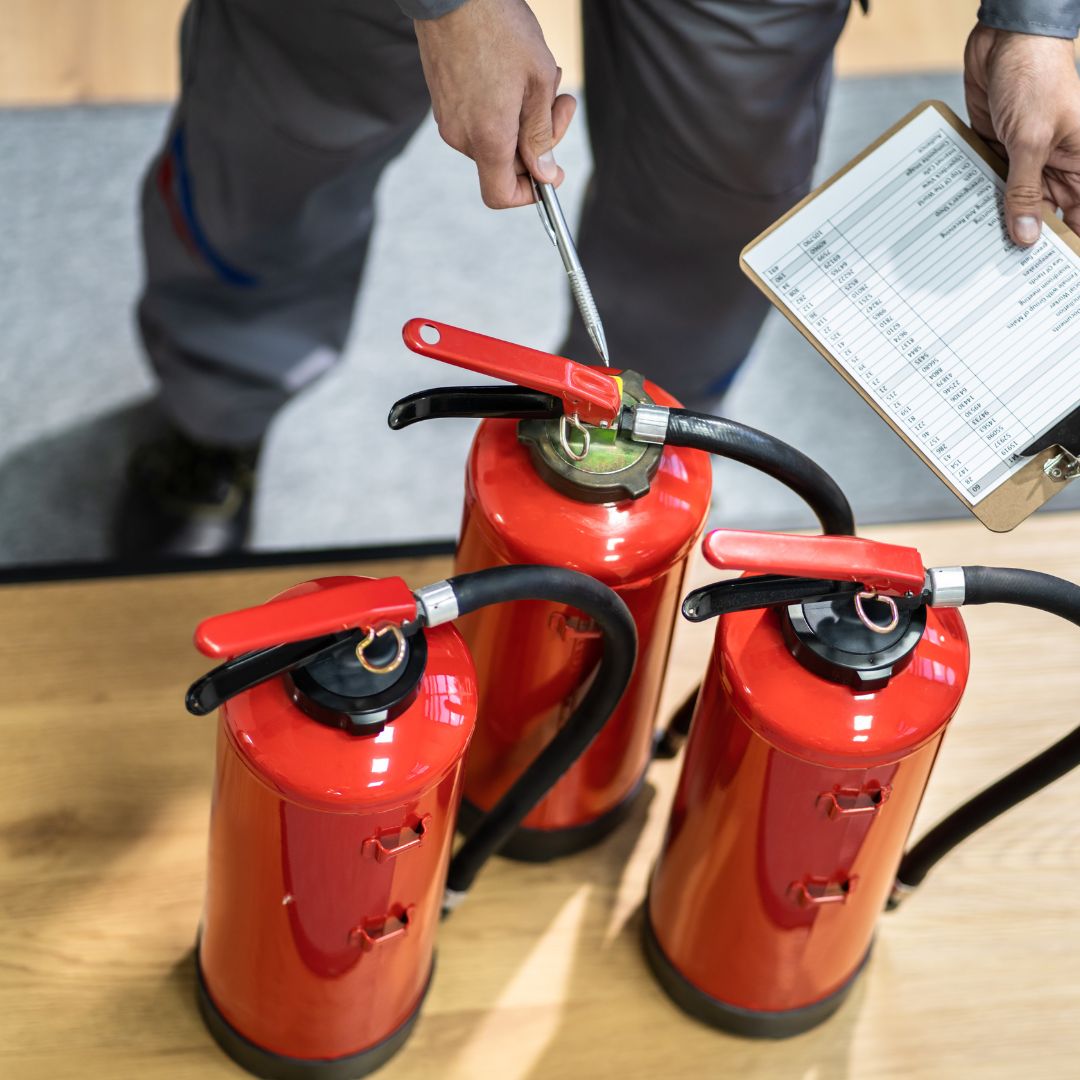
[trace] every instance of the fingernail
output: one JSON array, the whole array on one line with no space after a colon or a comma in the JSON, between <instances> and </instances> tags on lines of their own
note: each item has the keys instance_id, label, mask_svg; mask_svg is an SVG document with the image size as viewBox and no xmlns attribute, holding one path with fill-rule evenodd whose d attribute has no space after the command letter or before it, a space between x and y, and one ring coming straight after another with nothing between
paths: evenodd
<instances>
[{"instance_id":1,"label":"fingernail","mask_svg":"<svg viewBox=\"0 0 1080 1080\"><path fill-rule=\"evenodd\" d=\"M545 180L553 181L557 176L557 168L553 154L550 150L539 156L537 163L540 173Z\"/></svg>"},{"instance_id":2,"label":"fingernail","mask_svg":"<svg viewBox=\"0 0 1080 1080\"><path fill-rule=\"evenodd\" d=\"M1024 215L1015 218L1015 230L1018 240L1022 243L1027 244L1031 244L1038 240L1040 229L1040 224L1036 217L1028 215Z\"/></svg>"}]
</instances>

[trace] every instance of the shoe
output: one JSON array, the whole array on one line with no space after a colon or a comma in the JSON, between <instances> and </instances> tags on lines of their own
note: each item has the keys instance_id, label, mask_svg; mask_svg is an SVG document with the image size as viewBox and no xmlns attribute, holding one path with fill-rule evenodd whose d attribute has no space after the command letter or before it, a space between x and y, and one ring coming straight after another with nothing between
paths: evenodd
<instances>
[{"instance_id":1,"label":"shoe","mask_svg":"<svg viewBox=\"0 0 1080 1080\"><path fill-rule=\"evenodd\" d=\"M166 556L210 556L242 550L250 536L256 466L261 444L245 448L217 447L196 442L172 428L164 437L136 448L129 461L127 481L119 501L113 528L113 548L116 558L140 561Z\"/></svg>"}]
</instances>

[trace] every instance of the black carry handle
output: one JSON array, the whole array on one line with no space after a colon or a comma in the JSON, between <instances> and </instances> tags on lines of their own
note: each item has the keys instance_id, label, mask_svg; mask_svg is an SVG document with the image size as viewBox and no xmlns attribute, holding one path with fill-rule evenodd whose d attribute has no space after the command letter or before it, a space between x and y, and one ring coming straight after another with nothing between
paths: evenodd
<instances>
[{"instance_id":1,"label":"black carry handle","mask_svg":"<svg viewBox=\"0 0 1080 1080\"><path fill-rule=\"evenodd\" d=\"M558 398L540 391L514 386L463 386L434 388L409 395L394 403L388 416L388 426L395 431L425 420L445 418L478 418L549 419L562 417L564 410L562 401Z\"/></svg>"},{"instance_id":2,"label":"black carry handle","mask_svg":"<svg viewBox=\"0 0 1080 1080\"><path fill-rule=\"evenodd\" d=\"M896 882L888 907L895 908L908 893L921 883L936 863L964 840L986 824L1080 765L1080 730L1079 726L1050 747L997 781L962 805L935 826L904 855L897 872ZM962 568L965 581L965 604L1007 603L1043 610L1080 626L1080 586L1047 574L1022 569L969 566Z\"/></svg>"},{"instance_id":3,"label":"black carry handle","mask_svg":"<svg viewBox=\"0 0 1080 1080\"><path fill-rule=\"evenodd\" d=\"M809 603L852 595L864 590L864 585L827 579L806 578L775 574L740 577L704 586L688 594L682 605L682 613L690 622L702 622L718 616L735 612L787 605L793 603Z\"/></svg>"},{"instance_id":4,"label":"black carry handle","mask_svg":"<svg viewBox=\"0 0 1080 1080\"><path fill-rule=\"evenodd\" d=\"M187 692L185 704L188 711L195 716L207 715L217 709L227 700L275 676L282 674L314 659L322 653L339 645L351 637L359 641L363 636L364 630L341 632L282 644L250 652L233 658L215 668L194 682Z\"/></svg>"},{"instance_id":5,"label":"black carry handle","mask_svg":"<svg viewBox=\"0 0 1080 1080\"><path fill-rule=\"evenodd\" d=\"M614 591L589 576L573 570L538 565L532 566L500 566L448 579L457 599L459 616L493 604L521 600L543 600L570 605L594 620L602 632L602 654L593 679L577 709L491 810L487 812L450 861L444 909L449 911L467 890L488 858L499 850L523 820L588 747L618 706L633 673L637 649L635 622L624 602Z\"/></svg>"}]
</instances>

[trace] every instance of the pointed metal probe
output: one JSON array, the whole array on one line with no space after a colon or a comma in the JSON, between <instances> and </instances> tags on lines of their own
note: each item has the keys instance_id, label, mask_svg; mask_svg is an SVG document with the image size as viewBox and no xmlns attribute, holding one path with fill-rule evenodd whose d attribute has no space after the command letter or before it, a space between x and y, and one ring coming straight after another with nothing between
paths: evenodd
<instances>
[{"instance_id":1,"label":"pointed metal probe","mask_svg":"<svg viewBox=\"0 0 1080 1080\"><path fill-rule=\"evenodd\" d=\"M548 183L539 183L531 177L538 213L546 232L558 250L568 277L572 294L588 333L605 366L610 366L609 354L603 326L554 186Z\"/></svg>"}]
</instances>

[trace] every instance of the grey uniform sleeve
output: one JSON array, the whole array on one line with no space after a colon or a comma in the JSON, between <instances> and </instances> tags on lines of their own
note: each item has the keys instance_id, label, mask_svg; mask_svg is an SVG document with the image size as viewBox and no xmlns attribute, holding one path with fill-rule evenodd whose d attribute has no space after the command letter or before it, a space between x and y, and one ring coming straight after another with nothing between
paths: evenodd
<instances>
[{"instance_id":1,"label":"grey uniform sleeve","mask_svg":"<svg viewBox=\"0 0 1080 1080\"><path fill-rule=\"evenodd\" d=\"M397 4L406 15L414 19L434 19L446 14L461 6L466 0L397 0Z\"/></svg>"},{"instance_id":2,"label":"grey uniform sleeve","mask_svg":"<svg viewBox=\"0 0 1080 1080\"><path fill-rule=\"evenodd\" d=\"M978 11L978 21L982 24L993 28L1042 36L1049 36L1072 39L1077 37L1080 26L1080 0L984 0Z\"/></svg>"}]
</instances>

